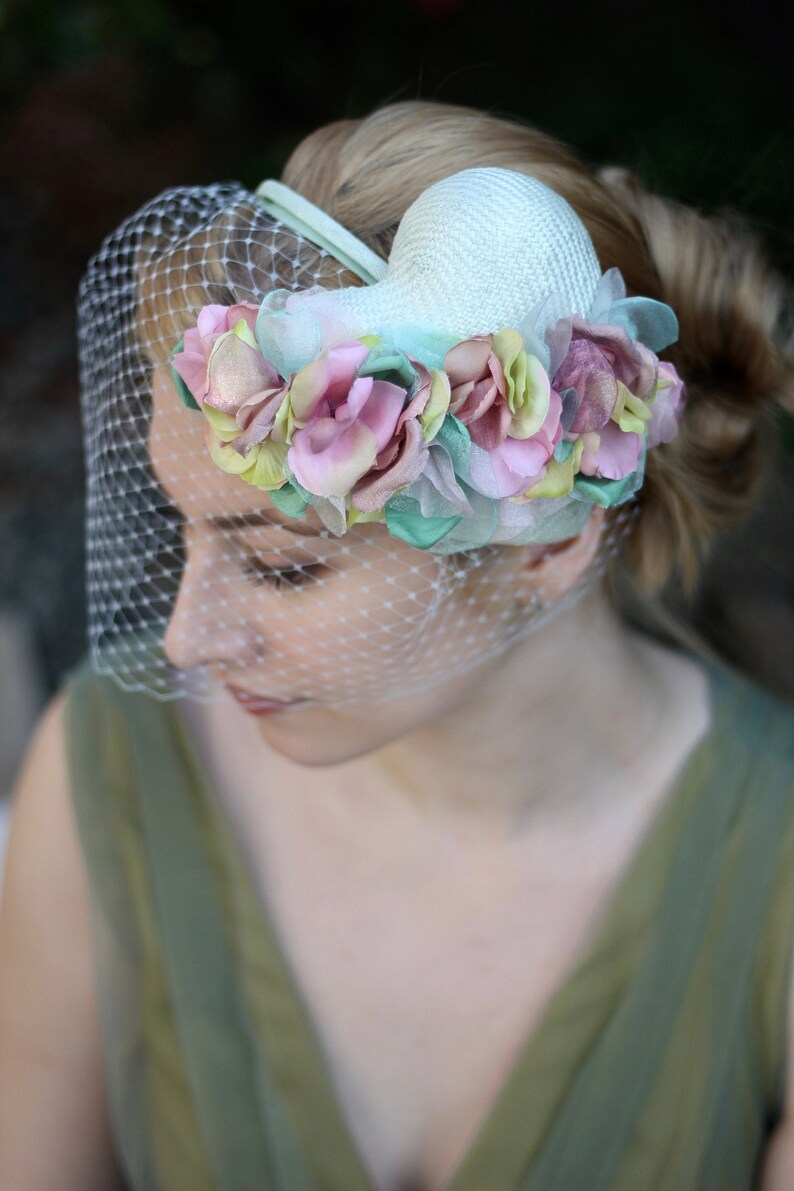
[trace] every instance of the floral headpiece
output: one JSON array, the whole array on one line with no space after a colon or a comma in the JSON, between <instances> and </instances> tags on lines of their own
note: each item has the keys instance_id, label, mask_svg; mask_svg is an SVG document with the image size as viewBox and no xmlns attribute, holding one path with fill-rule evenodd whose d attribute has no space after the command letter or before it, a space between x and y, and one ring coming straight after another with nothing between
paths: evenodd
<instances>
[{"instance_id":1,"label":"floral headpiece","mask_svg":"<svg viewBox=\"0 0 794 1191\"><path fill-rule=\"evenodd\" d=\"M504 169L465 170L426 190L405 214L386 270L368 261L356 270L371 284L339 290L272 291L260 305L205 306L172 355L173 376L183 403L206 416L208 450L219 468L264 491L282 513L300 518L311 505L335 535L362 521L383 521L392 535L420 548L442 553L502 542L518 543L559 541L580 532L594 504L609 508L631 499L642 483L646 450L674 438L683 409L685 390L673 366L655 355L677 338L677 321L670 307L647 298L628 298L618 269L601 273L589 236L568 203L536 180ZM352 269L368 250L341 228L347 239L338 252ZM327 243L333 222L319 211L317 242ZM295 195L304 235L311 205ZM284 215L286 187L268 183Z\"/></svg>"}]
</instances>

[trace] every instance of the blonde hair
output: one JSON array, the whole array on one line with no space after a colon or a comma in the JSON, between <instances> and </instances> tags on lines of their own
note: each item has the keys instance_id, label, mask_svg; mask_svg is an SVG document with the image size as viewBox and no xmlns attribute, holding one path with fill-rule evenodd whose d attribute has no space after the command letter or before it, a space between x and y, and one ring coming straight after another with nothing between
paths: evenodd
<instances>
[{"instance_id":1,"label":"blonde hair","mask_svg":"<svg viewBox=\"0 0 794 1191\"><path fill-rule=\"evenodd\" d=\"M300 142L283 169L282 180L328 212L371 247L386 256L403 213L424 189L447 175L471 166L499 166L534 176L565 196L589 230L602 268L619 267L630 292L666 301L676 311L680 326L679 341L665 353L686 381L690 401L677 439L649 453L636 521L629 545L630 564L638 587L647 594L660 588L675 570L685 587L692 588L701 561L715 535L745 514L756 496L765 452L770 449L769 410L777 402L794 407L794 360L790 328L783 325L791 310L789 289L769 263L754 232L735 214L709 218L676 202L648 193L627 169L591 169L559 141L531 127L483 112L425 100L386 105L362 120L343 120L318 129Z\"/></svg>"}]
</instances>

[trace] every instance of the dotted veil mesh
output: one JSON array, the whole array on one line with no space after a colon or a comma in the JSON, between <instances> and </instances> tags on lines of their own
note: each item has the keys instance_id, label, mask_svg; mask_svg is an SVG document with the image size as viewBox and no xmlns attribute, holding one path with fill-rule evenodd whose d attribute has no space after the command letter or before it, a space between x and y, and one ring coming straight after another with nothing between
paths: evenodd
<instances>
[{"instance_id":1,"label":"dotted veil mesh","mask_svg":"<svg viewBox=\"0 0 794 1191\"><path fill-rule=\"evenodd\" d=\"M570 590L556 583L553 567L554 548L495 546L449 555L430 554L391 537L384 524L362 523L336 537L310 509L301 520L276 511L267 494L218 469L207 452L204 417L180 403L170 370L169 357L204 305L260 301L272 289L348 288L358 280L332 256L268 214L256 196L236 184L170 190L146 205L106 240L83 277L79 302L79 334L87 471L87 579L89 640L93 665L128 689L145 690L158 697L214 698L230 685L242 701L295 704L372 702L407 695L454 676L507 649L546 618L577 600L602 572L631 520L630 504L609 514L595 560ZM542 562L545 585L532 577Z\"/></svg>"}]
</instances>

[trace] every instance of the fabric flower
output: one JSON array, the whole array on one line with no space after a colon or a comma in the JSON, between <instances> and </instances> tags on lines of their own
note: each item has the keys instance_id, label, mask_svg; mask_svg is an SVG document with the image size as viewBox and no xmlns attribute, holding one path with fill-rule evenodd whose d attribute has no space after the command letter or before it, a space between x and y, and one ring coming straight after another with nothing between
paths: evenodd
<instances>
[{"instance_id":1,"label":"fabric flower","mask_svg":"<svg viewBox=\"0 0 794 1191\"><path fill-rule=\"evenodd\" d=\"M185 333L186 350L174 356L172 364L201 408L209 424L207 443L212 459L226 473L240 475L243 480L265 490L273 490L286 482L285 462L287 450L282 434L273 434L277 419L286 402L287 390L284 380L260 352L252 331L257 308L248 304L233 307L207 306L200 312L196 328Z\"/></svg>"},{"instance_id":2,"label":"fabric flower","mask_svg":"<svg viewBox=\"0 0 794 1191\"><path fill-rule=\"evenodd\" d=\"M386 448L395 432L406 398L406 391L402 386L370 376L357 376L358 370L369 353L369 346L358 341L349 341L334 348L296 374L290 387L288 416L291 441L288 464L297 481L308 491L319 496L345 496L375 463L380 452Z\"/></svg>"},{"instance_id":3,"label":"fabric flower","mask_svg":"<svg viewBox=\"0 0 794 1191\"><path fill-rule=\"evenodd\" d=\"M360 513L373 513L382 508L395 493L417 479L425 469L428 459L428 445L436 436L448 409L450 397L450 387L447 375L439 370L429 370L414 360L414 367L419 375L420 387L400 415L388 443L381 449L369 471L354 487L351 496L351 503Z\"/></svg>"},{"instance_id":4,"label":"fabric flower","mask_svg":"<svg viewBox=\"0 0 794 1191\"><path fill-rule=\"evenodd\" d=\"M622 327L610 324L590 324L576 314L571 321L572 336L568 351L552 382L555 389L560 392L572 388L578 393L579 405L569 431L571 436L600 430L611 418L619 397L618 383L622 383L634 397L647 399L656 384L658 362L656 356L640 342L632 339Z\"/></svg>"},{"instance_id":5,"label":"fabric flower","mask_svg":"<svg viewBox=\"0 0 794 1191\"><path fill-rule=\"evenodd\" d=\"M479 490L495 498L514 497L525 493L545 474L544 470L562 436L562 427L560 421L562 403L558 393L551 389L546 417L543 423L530 438L520 439L509 436L492 449L486 452L493 475L493 482L484 486L481 477L473 470L473 477Z\"/></svg>"},{"instance_id":6,"label":"fabric flower","mask_svg":"<svg viewBox=\"0 0 794 1191\"><path fill-rule=\"evenodd\" d=\"M578 470L584 475L613 480L623 479L638 468L642 454L643 439L641 434L631 431L623 432L615 421L609 420L599 431L587 432L582 435L583 449Z\"/></svg>"},{"instance_id":7,"label":"fabric flower","mask_svg":"<svg viewBox=\"0 0 794 1191\"><path fill-rule=\"evenodd\" d=\"M241 303L232 306L210 305L203 307L198 316L196 325L185 332L183 340L183 350L174 356L172 365L198 404L201 405L208 391L208 366L211 353L219 336L228 332L242 320L253 333L259 307L249 303Z\"/></svg>"},{"instance_id":8,"label":"fabric flower","mask_svg":"<svg viewBox=\"0 0 794 1191\"><path fill-rule=\"evenodd\" d=\"M509 436L515 439L527 439L540 430L548 414L550 397L550 382L539 360L524 350L524 341L518 332L508 328L494 334L473 337L458 344L447 353L444 364L451 385L450 410L467 429L473 442L487 450L497 447Z\"/></svg>"},{"instance_id":9,"label":"fabric flower","mask_svg":"<svg viewBox=\"0 0 794 1191\"><path fill-rule=\"evenodd\" d=\"M651 416L647 428L647 444L649 448L654 447L660 443L670 441L676 436L686 402L686 391L684 385L675 368L670 362L660 361L658 368L658 378L656 388L652 397L650 408Z\"/></svg>"}]
</instances>

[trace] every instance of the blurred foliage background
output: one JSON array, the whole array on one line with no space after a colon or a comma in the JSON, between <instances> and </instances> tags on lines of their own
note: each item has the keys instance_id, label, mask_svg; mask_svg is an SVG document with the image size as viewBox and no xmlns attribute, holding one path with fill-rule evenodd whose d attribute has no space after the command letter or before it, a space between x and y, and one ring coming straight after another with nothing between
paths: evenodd
<instances>
[{"instance_id":1,"label":"blurred foliage background","mask_svg":"<svg viewBox=\"0 0 794 1191\"><path fill-rule=\"evenodd\" d=\"M254 187L264 176L277 176L289 152L308 131L337 118L361 116L384 102L417 97L470 105L528 121L568 142L590 161L630 165L650 187L706 210L742 211L763 237L779 267L794 277L792 158L794 116L787 44L775 9L613 0L581 5L502 4L499 0L352 0L348 3L272 0L253 5L167 0L32 0L0 2L0 608L17 608L27 618L47 685L54 686L84 650L82 575L82 482L73 298L85 261L117 223L165 187L234 178ZM772 685L791 690L794 584L792 568L792 422L780 419L784 464L769 481L765 503L749 524L728 536L708 571L694 611L728 653L745 662L762 646L770 658Z\"/></svg>"}]
</instances>

